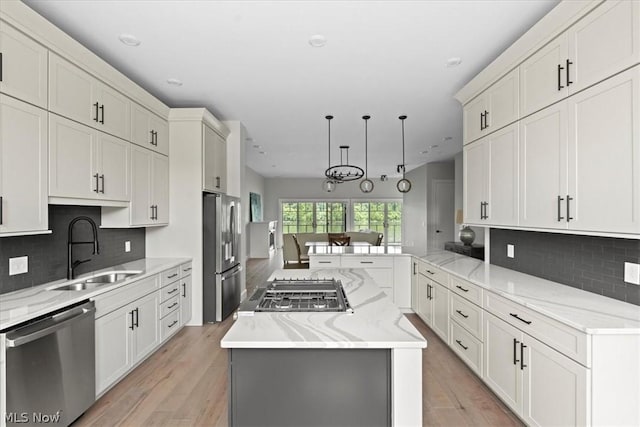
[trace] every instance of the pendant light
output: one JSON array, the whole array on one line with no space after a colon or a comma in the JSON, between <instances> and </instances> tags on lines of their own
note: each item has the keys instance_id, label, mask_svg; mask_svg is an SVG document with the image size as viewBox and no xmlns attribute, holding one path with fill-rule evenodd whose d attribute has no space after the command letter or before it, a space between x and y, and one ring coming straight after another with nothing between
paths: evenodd
<instances>
[{"instance_id":1,"label":"pendant light","mask_svg":"<svg viewBox=\"0 0 640 427\"><path fill-rule=\"evenodd\" d=\"M330 193L334 191L336 187L336 182L329 178L328 178L323 181L322 186L323 191ZM333 118L334 117L330 115L324 116L328 123L328 171L331 166L330 163L330 151L331 153L330 146L331 146L330 141L330 123ZM325 174L326 176L326 171Z\"/></svg>"},{"instance_id":2,"label":"pendant light","mask_svg":"<svg viewBox=\"0 0 640 427\"><path fill-rule=\"evenodd\" d=\"M374 183L368 179L368 121L370 118L369 114L362 117L365 122L365 179L360 182L360 188L363 193L370 193L374 187Z\"/></svg>"},{"instance_id":3,"label":"pendant light","mask_svg":"<svg viewBox=\"0 0 640 427\"><path fill-rule=\"evenodd\" d=\"M402 125L402 164L397 166L397 172L402 171L402 179L398 181L397 186L398 191L402 193L406 193L410 191L411 187L411 183L405 176L406 163L405 162L405 146L404 125L404 121L407 117L406 115L402 115L398 117L400 118Z\"/></svg>"},{"instance_id":4,"label":"pendant light","mask_svg":"<svg viewBox=\"0 0 640 427\"><path fill-rule=\"evenodd\" d=\"M330 165L330 147L331 143L330 138L330 122L333 116L326 116L328 123L329 136L328 140L329 150L329 166L325 171L326 178L335 184L343 182L358 180L364 176L364 170L357 166L349 164L348 154L349 146L343 145L339 147L341 151L340 156L340 163L333 166Z\"/></svg>"}]
</instances>

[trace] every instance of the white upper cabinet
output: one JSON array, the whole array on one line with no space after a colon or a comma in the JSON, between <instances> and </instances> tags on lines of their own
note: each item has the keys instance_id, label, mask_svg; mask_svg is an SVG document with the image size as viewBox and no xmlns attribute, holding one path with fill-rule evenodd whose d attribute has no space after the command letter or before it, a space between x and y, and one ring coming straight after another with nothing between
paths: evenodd
<instances>
[{"instance_id":1,"label":"white upper cabinet","mask_svg":"<svg viewBox=\"0 0 640 427\"><path fill-rule=\"evenodd\" d=\"M0 26L0 92L7 94L42 108L47 108L47 49L33 40L4 22Z\"/></svg>"},{"instance_id":2,"label":"white upper cabinet","mask_svg":"<svg viewBox=\"0 0 640 427\"><path fill-rule=\"evenodd\" d=\"M131 186L132 190L130 210L130 222L125 224L115 224L107 226L140 226L163 225L169 224L169 161L167 157L137 146L131 146L132 160L131 170L132 182ZM103 209L103 220L106 214Z\"/></svg>"},{"instance_id":3,"label":"white upper cabinet","mask_svg":"<svg viewBox=\"0 0 640 427\"><path fill-rule=\"evenodd\" d=\"M522 119L520 123L520 208L519 213L521 226L549 228L555 228L564 227L566 223L565 208L567 189L567 172L566 168L568 143L568 128L566 105L566 101L554 105L526 118Z\"/></svg>"},{"instance_id":4,"label":"white upper cabinet","mask_svg":"<svg viewBox=\"0 0 640 427\"><path fill-rule=\"evenodd\" d=\"M604 3L574 25L568 30L569 56L571 64L569 70L569 93L575 93L589 86L605 79L620 71L640 63L640 2L625 0L611 0Z\"/></svg>"},{"instance_id":5,"label":"white upper cabinet","mask_svg":"<svg viewBox=\"0 0 640 427\"><path fill-rule=\"evenodd\" d=\"M226 141L216 132L208 126L203 124L203 190L213 192L226 193L226 181L227 177L226 160Z\"/></svg>"},{"instance_id":6,"label":"white upper cabinet","mask_svg":"<svg viewBox=\"0 0 640 427\"><path fill-rule=\"evenodd\" d=\"M568 39L567 34L563 33L533 55L520 65L520 110L523 117L540 110L545 107L566 97L568 93L566 82L566 69L568 58Z\"/></svg>"},{"instance_id":7,"label":"white upper cabinet","mask_svg":"<svg viewBox=\"0 0 640 427\"><path fill-rule=\"evenodd\" d=\"M101 82L85 71L56 55L52 53L49 56L49 110L63 116L100 130L127 140L130 140L130 113L131 103L125 96Z\"/></svg>"},{"instance_id":8,"label":"white upper cabinet","mask_svg":"<svg viewBox=\"0 0 640 427\"><path fill-rule=\"evenodd\" d=\"M640 230L640 139L640 66L637 66L526 118L521 121L520 166L522 171L520 189L520 225L534 227L577 230L584 231L639 234Z\"/></svg>"},{"instance_id":9,"label":"white upper cabinet","mask_svg":"<svg viewBox=\"0 0 640 427\"><path fill-rule=\"evenodd\" d=\"M568 227L575 230L631 233L640 234L640 69L639 65L569 98L568 106L569 118L568 195L573 198L567 206Z\"/></svg>"},{"instance_id":10,"label":"white upper cabinet","mask_svg":"<svg viewBox=\"0 0 640 427\"><path fill-rule=\"evenodd\" d=\"M128 142L100 132L78 123L49 113L49 196L54 197L80 199L91 199L109 201L129 201L129 176L130 146Z\"/></svg>"},{"instance_id":11,"label":"white upper cabinet","mask_svg":"<svg viewBox=\"0 0 640 427\"><path fill-rule=\"evenodd\" d=\"M147 148L165 155L169 155L169 131L167 121L157 116L149 111L145 108L136 103L132 103L131 114L131 142L141 146Z\"/></svg>"},{"instance_id":12,"label":"white upper cabinet","mask_svg":"<svg viewBox=\"0 0 640 427\"><path fill-rule=\"evenodd\" d=\"M518 225L518 124L513 124L463 148L464 182L463 191L465 223L484 225Z\"/></svg>"},{"instance_id":13,"label":"white upper cabinet","mask_svg":"<svg viewBox=\"0 0 640 427\"><path fill-rule=\"evenodd\" d=\"M636 1L621 0L604 2L598 7L529 58L520 67L520 80L521 115L526 116L585 88L601 81L640 62L640 3Z\"/></svg>"},{"instance_id":14,"label":"white upper cabinet","mask_svg":"<svg viewBox=\"0 0 640 427\"><path fill-rule=\"evenodd\" d=\"M47 112L34 106L0 94L0 235L38 232L48 230L47 182Z\"/></svg>"},{"instance_id":15,"label":"white upper cabinet","mask_svg":"<svg viewBox=\"0 0 640 427\"><path fill-rule=\"evenodd\" d=\"M519 115L519 102L518 98L519 88L519 78L518 69L514 69L494 84L484 92L465 106L463 111L464 117L464 143L466 144L492 132L496 131L509 124L517 120Z\"/></svg>"}]
</instances>

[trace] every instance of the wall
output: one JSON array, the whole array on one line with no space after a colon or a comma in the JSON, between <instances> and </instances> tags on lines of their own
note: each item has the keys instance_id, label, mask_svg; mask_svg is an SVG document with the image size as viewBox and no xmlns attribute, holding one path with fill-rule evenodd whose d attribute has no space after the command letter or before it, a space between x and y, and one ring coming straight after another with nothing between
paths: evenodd
<instances>
[{"instance_id":1,"label":"wall","mask_svg":"<svg viewBox=\"0 0 640 427\"><path fill-rule=\"evenodd\" d=\"M403 250L409 253L418 254L424 254L427 250L427 165L425 164L406 173L406 178L410 180L412 184L411 190L403 195Z\"/></svg>"},{"instance_id":2,"label":"wall","mask_svg":"<svg viewBox=\"0 0 640 427\"><path fill-rule=\"evenodd\" d=\"M455 210L462 210L464 202L463 201L463 153L461 152L454 157L455 165ZM474 242L474 244L484 244L485 240L485 227L480 227L474 226L470 229L473 229L476 235ZM459 233L456 232L455 241L460 241L459 237ZM459 231L458 225L456 230Z\"/></svg>"},{"instance_id":3,"label":"wall","mask_svg":"<svg viewBox=\"0 0 640 427\"><path fill-rule=\"evenodd\" d=\"M245 167L245 186L242 195L243 217L243 226L245 231L244 235L246 236L246 244L243 246L245 257L249 259L249 251L250 253L249 243L250 235L249 237L250 208L249 193L255 193L260 195L263 205L263 220L267 218L264 213L265 193L265 178L260 175L252 169L248 167ZM268 220L278 219L275 217Z\"/></svg>"},{"instance_id":4,"label":"wall","mask_svg":"<svg viewBox=\"0 0 640 427\"><path fill-rule=\"evenodd\" d=\"M434 188L434 180L449 180L454 181L455 177L455 166L454 162L435 162L427 164L426 188L427 210L427 247L434 249L443 249L443 246L437 247L431 241L430 236L435 236L435 230L439 227L435 222L436 215L435 212L436 208L431 194ZM445 240L450 241L456 237L453 234L450 228L449 231L442 230L451 235ZM455 206L454 209L451 213L455 224Z\"/></svg>"},{"instance_id":5,"label":"wall","mask_svg":"<svg viewBox=\"0 0 640 427\"><path fill-rule=\"evenodd\" d=\"M312 200L322 200L329 199L333 200L348 199L402 199L402 194L396 189L397 179L389 179L383 183L380 179L371 179L374 183L374 190L370 193L364 194L359 188L359 181L342 183L336 186L336 190L330 193L324 192L321 187L324 179L320 178L265 178L264 182L263 211L263 221L278 219L278 233L279 245L282 245L279 207L281 199Z\"/></svg>"},{"instance_id":6,"label":"wall","mask_svg":"<svg viewBox=\"0 0 640 427\"><path fill-rule=\"evenodd\" d=\"M0 238L0 294L15 290L22 289L65 278L67 273L67 236L68 226L72 219L78 216L89 216L100 226L100 207L49 205L49 224L52 234ZM91 261L80 265L75 270L77 275L131 261L145 257L145 228L136 228L132 229L98 229L98 236L100 247L100 254L92 255L93 245L74 245L74 259L91 259ZM9 258L25 256L29 256L28 263L28 273L13 276L9 276ZM91 226L83 221L77 223L74 227L73 240L78 241L93 241ZM124 244L127 240L131 242L131 252L124 253Z\"/></svg>"},{"instance_id":7,"label":"wall","mask_svg":"<svg viewBox=\"0 0 640 427\"><path fill-rule=\"evenodd\" d=\"M640 240L635 240L526 231L491 229L491 242L490 257L491 263L514 270L529 274L630 303L640 306L640 286L623 282L624 262L640 263ZM506 244L514 244L515 258L506 258Z\"/></svg>"}]
</instances>

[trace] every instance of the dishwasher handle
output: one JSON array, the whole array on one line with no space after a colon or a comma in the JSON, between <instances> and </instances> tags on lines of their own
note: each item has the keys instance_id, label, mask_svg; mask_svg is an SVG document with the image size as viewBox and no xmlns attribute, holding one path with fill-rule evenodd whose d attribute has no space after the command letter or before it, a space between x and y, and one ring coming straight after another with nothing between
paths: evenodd
<instances>
[{"instance_id":1,"label":"dishwasher handle","mask_svg":"<svg viewBox=\"0 0 640 427\"><path fill-rule=\"evenodd\" d=\"M6 347L18 347L36 340L66 327L71 323L82 319L89 316L94 316L95 310L94 302L91 302L57 314L53 316L47 317L35 323L6 334ZM20 330L24 330L23 334Z\"/></svg>"}]
</instances>

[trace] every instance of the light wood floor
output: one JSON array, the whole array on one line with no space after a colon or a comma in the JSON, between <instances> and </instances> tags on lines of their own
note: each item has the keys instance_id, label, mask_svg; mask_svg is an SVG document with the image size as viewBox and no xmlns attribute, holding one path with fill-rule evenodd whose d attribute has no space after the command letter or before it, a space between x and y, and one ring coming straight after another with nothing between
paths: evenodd
<instances>
[{"instance_id":1,"label":"light wood floor","mask_svg":"<svg viewBox=\"0 0 640 427\"><path fill-rule=\"evenodd\" d=\"M76 426L227 426L227 351L220 348L219 341L234 322L229 318L222 323L200 327L186 327L100 399L73 425ZM423 425L428 426L521 426L522 424L469 369L416 315L410 314L408 318L428 341L428 347L423 353ZM247 289L267 279L273 269L283 265L276 255L270 260L250 260L247 264Z\"/></svg>"}]
</instances>

